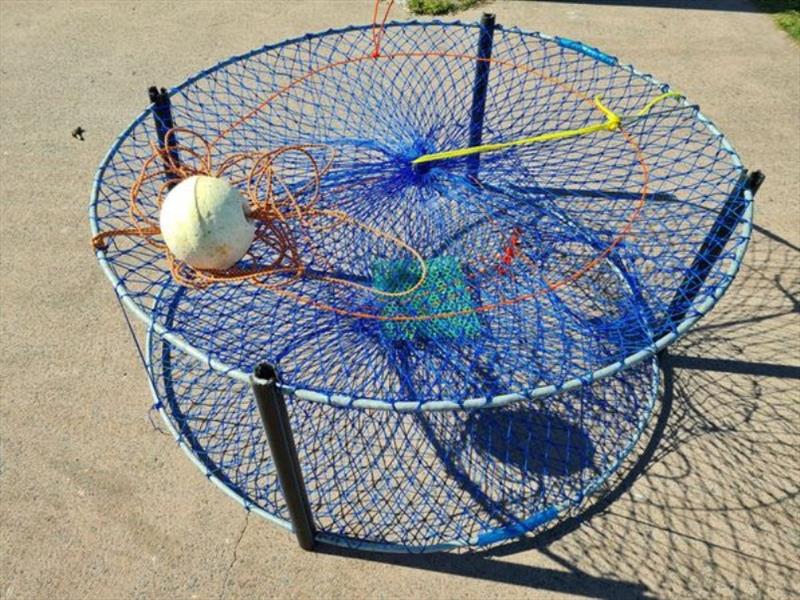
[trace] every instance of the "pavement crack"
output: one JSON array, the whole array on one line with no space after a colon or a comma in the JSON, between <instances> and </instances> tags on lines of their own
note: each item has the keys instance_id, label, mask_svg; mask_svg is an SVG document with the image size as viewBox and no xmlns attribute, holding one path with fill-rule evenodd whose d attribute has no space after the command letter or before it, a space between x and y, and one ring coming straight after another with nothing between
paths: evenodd
<instances>
[{"instance_id":1,"label":"pavement crack","mask_svg":"<svg viewBox=\"0 0 800 600\"><path fill-rule=\"evenodd\" d=\"M218 600L224 600L227 595L230 578L233 569L238 559L238 549L246 531L249 521L250 512L248 511L245 515L244 523L240 531L234 544L232 555L226 571L220 595Z\"/></svg>"}]
</instances>

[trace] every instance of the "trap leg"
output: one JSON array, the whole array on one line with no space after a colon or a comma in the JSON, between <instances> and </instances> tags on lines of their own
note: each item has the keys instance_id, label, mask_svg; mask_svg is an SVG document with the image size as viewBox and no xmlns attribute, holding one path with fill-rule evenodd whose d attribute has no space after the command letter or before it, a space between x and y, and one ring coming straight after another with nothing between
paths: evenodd
<instances>
[{"instance_id":1,"label":"trap leg","mask_svg":"<svg viewBox=\"0 0 800 600\"><path fill-rule=\"evenodd\" d=\"M666 322L657 334L656 339L660 338L670 332L674 324L678 324L684 320L702 286L729 240L747 206L744 193L749 190L754 197L766 177L759 170L743 174L743 181L727 199L714 224L705 239L689 270L686 274L670 305Z\"/></svg>"},{"instance_id":2,"label":"trap leg","mask_svg":"<svg viewBox=\"0 0 800 600\"><path fill-rule=\"evenodd\" d=\"M156 128L159 148L163 150L167 145L167 141L166 136L168 131L174 127L174 123L171 108L171 103L166 89L162 87L160 90L155 86L151 86L148 91L150 100L153 105L153 117ZM180 165L179 156L174 147L169 153L172 160L175 165ZM168 180L175 178L167 171L165 174ZM176 140L173 135L172 137L173 146Z\"/></svg>"},{"instance_id":3,"label":"trap leg","mask_svg":"<svg viewBox=\"0 0 800 600\"><path fill-rule=\"evenodd\" d=\"M284 397L277 384L278 380L276 369L271 364L261 363L255 368L252 378L252 386L258 408L267 436L278 477L290 515L291 522L299 544L305 550L313 550L315 534L310 506L298 458Z\"/></svg>"},{"instance_id":4,"label":"trap leg","mask_svg":"<svg viewBox=\"0 0 800 600\"><path fill-rule=\"evenodd\" d=\"M477 60L476 64L475 77L473 88L472 106L470 116L469 143L470 147L481 145L490 64L489 60ZM481 29L478 44L477 55L478 59L491 59L493 39L495 24L495 14L484 13L481 20ZM477 178L479 168L480 154L472 154L467 159L467 175Z\"/></svg>"}]
</instances>

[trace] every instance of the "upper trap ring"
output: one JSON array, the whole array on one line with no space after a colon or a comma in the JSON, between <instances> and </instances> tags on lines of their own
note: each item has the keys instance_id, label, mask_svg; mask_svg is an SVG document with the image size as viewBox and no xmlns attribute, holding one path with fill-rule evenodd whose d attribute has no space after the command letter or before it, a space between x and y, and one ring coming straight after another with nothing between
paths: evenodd
<instances>
[{"instance_id":1,"label":"upper trap ring","mask_svg":"<svg viewBox=\"0 0 800 600\"><path fill-rule=\"evenodd\" d=\"M736 273L750 235L752 195L742 185L743 166L725 138L696 108L684 102L657 109L622 132L482 155L479 188L464 177L464 160L449 160L420 175L409 163L422 153L462 146L467 137L474 63L478 24L433 22L387 23L380 59L361 59L372 52L371 26L351 27L296 38L229 59L193 77L171 91L174 120L213 140L221 154L269 146L317 143L336 147L340 162L324 179L327 204L403 239L423 253L436 275L424 299L398 306L376 303L364 293L332 291L306 280L295 287L305 297L361 307L375 319L326 312L241 285L212 286L200 292L177 287L161 263L162 255L138 240L116 237L98 258L125 304L165 339L220 371L247 382L252 365L265 359L277 363L287 385L305 398L336 404L408 410L497 405L574 388L646 359L682 334L716 302ZM568 40L496 27L483 142L505 141L541 132L580 127L598 121L597 109L586 99L598 95L619 114L632 113L669 88L606 55ZM98 171L90 211L93 234L125 225L128 191L156 136L148 108L117 140ZM402 258L351 233L322 241L326 254L341 270L377 287L415 275ZM732 196L741 196L741 211L728 220L732 233L691 297L681 298L709 237ZM524 270L502 261L516 235L515 253L533 266ZM410 308L427 326L399 320ZM230 128L259 105L256 116ZM516 292L525 302L506 302Z\"/></svg>"}]
</instances>

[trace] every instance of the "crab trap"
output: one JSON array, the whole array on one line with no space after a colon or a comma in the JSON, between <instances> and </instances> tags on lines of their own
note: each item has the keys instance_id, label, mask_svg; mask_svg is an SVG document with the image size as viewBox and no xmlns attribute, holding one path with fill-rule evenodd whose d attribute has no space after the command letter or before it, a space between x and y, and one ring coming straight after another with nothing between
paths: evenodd
<instances>
[{"instance_id":1,"label":"crab trap","mask_svg":"<svg viewBox=\"0 0 800 600\"><path fill-rule=\"evenodd\" d=\"M487 14L481 22L375 22L286 40L219 63L169 90L151 89L151 103L116 140L97 173L89 212L97 257L125 308L148 326L144 355L156 406L183 449L211 480L248 509L294 532L305 549L319 542L390 551L421 551L493 544L537 530L580 505L623 463L647 424L659 390L656 355L708 311L732 282L750 237L752 200L763 175L746 171L726 138L688 99L657 80L584 43L500 26ZM192 177L224 180L250 246L232 265L206 268L176 249L159 217L174 191ZM204 228L221 222L204 214L197 190L191 208Z\"/></svg>"}]
</instances>

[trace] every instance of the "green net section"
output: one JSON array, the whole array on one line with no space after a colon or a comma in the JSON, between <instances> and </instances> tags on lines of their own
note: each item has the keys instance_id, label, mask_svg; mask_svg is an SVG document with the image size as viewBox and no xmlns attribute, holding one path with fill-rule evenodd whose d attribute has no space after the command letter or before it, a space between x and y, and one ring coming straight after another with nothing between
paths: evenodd
<instances>
[{"instance_id":1,"label":"green net section","mask_svg":"<svg viewBox=\"0 0 800 600\"><path fill-rule=\"evenodd\" d=\"M393 317L400 315L427 316L442 315L442 317L421 320L387 321L382 322L382 333L391 340L411 341L421 339L428 340L474 338L480 335L480 323L474 310L475 304L470 294L465 275L458 261L454 257L442 256L426 261L428 273L422 285L412 293L398 298L389 298L381 310L381 316ZM373 265L373 284L376 289L388 292L398 292L411 288L421 277L421 265L411 259L376 261Z\"/></svg>"}]
</instances>

